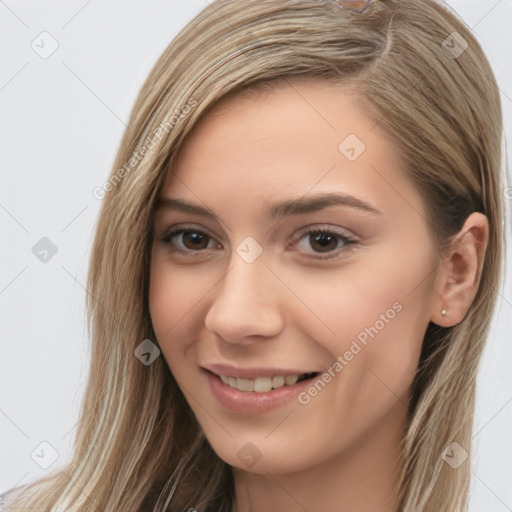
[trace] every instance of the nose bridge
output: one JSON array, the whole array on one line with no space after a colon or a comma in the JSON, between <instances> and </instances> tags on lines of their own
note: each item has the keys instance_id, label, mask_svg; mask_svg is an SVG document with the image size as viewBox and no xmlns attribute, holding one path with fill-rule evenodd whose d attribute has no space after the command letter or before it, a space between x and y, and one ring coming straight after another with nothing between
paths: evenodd
<instances>
[{"instance_id":1,"label":"nose bridge","mask_svg":"<svg viewBox=\"0 0 512 512\"><path fill-rule=\"evenodd\" d=\"M241 260L238 255L234 254L232 258L232 262L226 275L223 283L221 284L222 294L232 295L233 294L238 295L245 291L250 290L252 286L251 281L257 282L256 277L262 278L263 265L254 263L249 264Z\"/></svg>"},{"instance_id":2,"label":"nose bridge","mask_svg":"<svg viewBox=\"0 0 512 512\"><path fill-rule=\"evenodd\" d=\"M279 292L272 282L273 275L266 265L266 260L262 255L251 261L233 251L228 271L222 280L213 291L214 297L205 319L205 325L208 330L215 332L227 341L236 342L250 335L275 336L282 328L284 320L280 309Z\"/></svg>"},{"instance_id":3,"label":"nose bridge","mask_svg":"<svg viewBox=\"0 0 512 512\"><path fill-rule=\"evenodd\" d=\"M266 266L264 259L261 257L255 261L249 263L237 254L235 252L232 256L229 269L223 280L219 286L216 302L223 302L232 307L246 303L246 306L256 307L258 305L261 307L265 303L267 307L271 305L268 301L270 293L268 288L270 272Z\"/></svg>"}]
</instances>

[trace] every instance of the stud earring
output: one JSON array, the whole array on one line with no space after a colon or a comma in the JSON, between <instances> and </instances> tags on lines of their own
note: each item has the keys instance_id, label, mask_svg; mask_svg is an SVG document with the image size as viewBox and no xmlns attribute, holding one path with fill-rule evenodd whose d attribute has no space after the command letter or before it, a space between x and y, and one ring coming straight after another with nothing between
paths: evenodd
<instances>
[{"instance_id":1,"label":"stud earring","mask_svg":"<svg viewBox=\"0 0 512 512\"><path fill-rule=\"evenodd\" d=\"M447 314L447 310L443 308L441 311L441 315L444 316L448 315Z\"/></svg>"}]
</instances>

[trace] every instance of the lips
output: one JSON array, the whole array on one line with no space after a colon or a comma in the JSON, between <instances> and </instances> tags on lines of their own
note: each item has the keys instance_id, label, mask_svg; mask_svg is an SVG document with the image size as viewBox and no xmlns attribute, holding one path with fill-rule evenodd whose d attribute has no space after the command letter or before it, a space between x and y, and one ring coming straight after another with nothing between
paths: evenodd
<instances>
[{"instance_id":1,"label":"lips","mask_svg":"<svg viewBox=\"0 0 512 512\"><path fill-rule=\"evenodd\" d=\"M212 394L221 405L227 409L243 414L262 414L284 406L297 399L298 395L311 384L311 380L318 372L297 372L297 370L241 368L225 367L221 370L227 374L218 374L201 366L201 372L204 376ZM289 384L284 383L279 387L269 389L270 383L274 384L273 380L279 386L283 380L288 379ZM240 375L260 375L249 379L244 377L235 377L232 373ZM237 386L230 386L229 381ZM229 383L224 383L227 377ZM264 373L268 374L260 376Z\"/></svg>"}]
</instances>

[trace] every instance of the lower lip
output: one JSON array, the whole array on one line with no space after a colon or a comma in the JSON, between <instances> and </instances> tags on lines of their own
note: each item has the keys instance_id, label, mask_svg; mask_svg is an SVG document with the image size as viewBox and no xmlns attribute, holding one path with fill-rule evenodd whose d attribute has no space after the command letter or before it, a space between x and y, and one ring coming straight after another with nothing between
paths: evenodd
<instances>
[{"instance_id":1,"label":"lower lip","mask_svg":"<svg viewBox=\"0 0 512 512\"><path fill-rule=\"evenodd\" d=\"M318 376L305 380L299 382L292 386L286 386L266 392L243 392L224 384L219 377L208 371L204 370L209 381L210 388L213 394L220 403L227 408L234 411L248 414L263 413L277 408L284 405L297 397L300 392L310 386L312 381L318 378Z\"/></svg>"}]
</instances>

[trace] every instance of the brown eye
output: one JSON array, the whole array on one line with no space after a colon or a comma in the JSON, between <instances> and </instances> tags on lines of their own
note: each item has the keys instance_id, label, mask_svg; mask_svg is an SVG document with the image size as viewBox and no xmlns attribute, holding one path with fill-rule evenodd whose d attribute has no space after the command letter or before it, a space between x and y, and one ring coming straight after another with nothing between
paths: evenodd
<instances>
[{"instance_id":1,"label":"brown eye","mask_svg":"<svg viewBox=\"0 0 512 512\"><path fill-rule=\"evenodd\" d=\"M171 246L171 250L180 252L189 252L200 251L206 249L213 248L217 246L216 242L208 235L198 230L192 230L178 229L164 235L161 239L163 243Z\"/></svg>"},{"instance_id":2,"label":"brown eye","mask_svg":"<svg viewBox=\"0 0 512 512\"><path fill-rule=\"evenodd\" d=\"M304 253L309 256L316 257L316 259L326 259L340 255L350 247L356 245L356 240L344 234L338 232L331 229L320 228L303 231L298 240L297 244L299 251Z\"/></svg>"},{"instance_id":3,"label":"brown eye","mask_svg":"<svg viewBox=\"0 0 512 512\"><path fill-rule=\"evenodd\" d=\"M182 242L184 246L188 249L195 250L207 248L208 244L209 237L201 233L195 232L182 232Z\"/></svg>"},{"instance_id":4,"label":"brown eye","mask_svg":"<svg viewBox=\"0 0 512 512\"><path fill-rule=\"evenodd\" d=\"M308 235L311 247L317 252L328 252L337 248L338 242L338 235L333 236L333 235L327 232L313 232Z\"/></svg>"}]
</instances>

